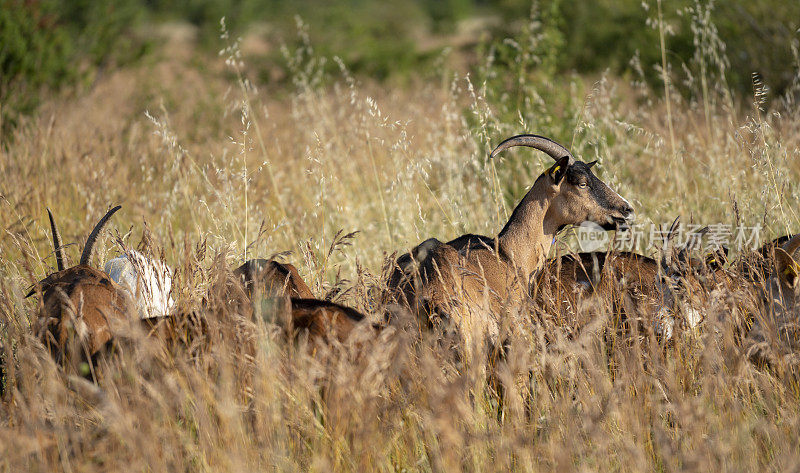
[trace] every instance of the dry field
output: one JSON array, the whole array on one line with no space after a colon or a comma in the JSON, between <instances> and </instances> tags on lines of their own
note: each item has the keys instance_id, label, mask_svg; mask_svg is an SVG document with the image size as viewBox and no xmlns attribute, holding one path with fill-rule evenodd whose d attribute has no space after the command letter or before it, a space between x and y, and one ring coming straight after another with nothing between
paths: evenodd
<instances>
[{"instance_id":1,"label":"dry field","mask_svg":"<svg viewBox=\"0 0 800 473\"><path fill-rule=\"evenodd\" d=\"M593 321L578 331L532 304L509 316L509 355L497 366L454 362L430 339L396 325L361 347L334 345L329 352L314 358L278 338L272 325L228 314L231 321L205 348L169 346L135 336L122 345L96 385L61 371L31 332L38 300L23 298L28 288L55 268L45 208L53 209L73 263L89 229L111 205L122 204L95 256L96 267L128 246L168 261L176 271L174 297L181 308L201 310L200 302L218 276L246 259L286 252L317 295L357 308L379 322L383 308L376 306L387 256L435 236L444 241L465 233L496 234L528 187L550 163L546 156L522 149L490 163L485 154L504 137L525 131L566 138L577 157L600 160L596 173L634 205L639 223L668 224L677 216L705 224L762 225L762 240L800 230L800 110L795 89L785 97L767 96L759 84L753 97L732 97L714 76L674 78L695 98L671 89L670 99L637 83L604 76L593 82L573 77L529 80L525 102L512 104L452 70L403 88L367 84L346 74L325 74L310 48L287 52L292 87L276 89L251 85L249 65L232 48L215 61L201 60L174 44L149 64L106 73L85 94L54 97L0 148L0 339L5 359L4 391L0 405L0 471L793 471L800 468L800 391L791 353L775 345L780 363L771 369L756 368L735 336L731 320L750 310L735 291L717 291L706 299L706 322L697 333L685 334L667 346L614 329L612 305L604 295L583 307ZM502 401L486 380L492 370L504 387Z\"/></svg>"}]
</instances>

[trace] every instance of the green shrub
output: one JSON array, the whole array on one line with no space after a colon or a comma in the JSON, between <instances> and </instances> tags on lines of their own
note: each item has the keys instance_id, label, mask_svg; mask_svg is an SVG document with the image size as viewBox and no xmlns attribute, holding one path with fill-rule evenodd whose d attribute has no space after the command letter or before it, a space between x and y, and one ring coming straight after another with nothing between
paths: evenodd
<instances>
[{"instance_id":1,"label":"green shrub","mask_svg":"<svg viewBox=\"0 0 800 473\"><path fill-rule=\"evenodd\" d=\"M691 0L662 1L664 23L667 28L666 47L669 61L675 69L690 64L696 57L698 36L713 31L723 49L713 53L725 55L727 84L741 93L749 94L751 90L751 73L758 72L775 91L781 93L789 87L796 72L791 47L800 37L800 2L788 2L781 0L765 0L757 2L731 0L722 2ZM539 9L558 21L557 26L565 39L557 63L559 70L589 73L607 70L617 74L628 72L631 59L637 54L650 85L660 84L659 74L654 67L662 61L657 27L656 0L597 0L589 2L578 0L541 0ZM494 3L504 19L494 36L500 39L520 35L520 26L528 16L531 2L527 0L499 0ZM709 10L708 17L693 17L693 11Z\"/></svg>"},{"instance_id":2,"label":"green shrub","mask_svg":"<svg viewBox=\"0 0 800 473\"><path fill-rule=\"evenodd\" d=\"M1 136L6 136L8 131L15 126L21 115L31 112L38 104L42 93L91 76L97 68L111 61L127 60L139 54L143 43L127 34L142 15L141 6L137 0L112 0L101 2L86 0L0 0L0 104Z\"/></svg>"}]
</instances>

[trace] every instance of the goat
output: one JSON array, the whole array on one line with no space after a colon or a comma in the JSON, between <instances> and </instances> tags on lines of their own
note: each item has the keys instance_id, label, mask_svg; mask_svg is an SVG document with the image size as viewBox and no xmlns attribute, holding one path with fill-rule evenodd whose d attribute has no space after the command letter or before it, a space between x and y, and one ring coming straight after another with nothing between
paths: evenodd
<instances>
[{"instance_id":1,"label":"goat","mask_svg":"<svg viewBox=\"0 0 800 473\"><path fill-rule=\"evenodd\" d=\"M612 304L612 313L630 328L634 318L646 322L638 327L648 333L651 329L658 338L665 342L671 339L675 326L675 315L679 313L681 326L694 330L702 319L700 308L693 306L698 301L689 296L701 294L701 289L710 288L709 282L727 280L722 266L728 253L722 248L708 254L704 261L689 255L690 245L706 232L707 228L691 234L686 245L674 254L672 242L679 228L679 219L676 218L668 233L661 263L649 257L631 252L591 252L564 255L549 260L532 286L532 296L545 313L562 315L565 319L560 321L571 327L579 327L589 322L581 312L580 304L584 300L591 299L597 303L598 295L608 295Z\"/></svg>"},{"instance_id":2,"label":"goat","mask_svg":"<svg viewBox=\"0 0 800 473\"><path fill-rule=\"evenodd\" d=\"M340 343L344 343L349 339L351 334L362 322L366 320L366 316L352 308L331 302L315 299L291 298L289 302L291 311L291 324L285 327L290 337L296 339L306 333L311 353L316 353L321 346L329 344L335 339ZM378 330L378 326L372 325L373 330Z\"/></svg>"},{"instance_id":3,"label":"goat","mask_svg":"<svg viewBox=\"0 0 800 473\"><path fill-rule=\"evenodd\" d=\"M774 262L768 282L766 296L772 310L773 315L780 318L796 318L800 300L798 292L800 288L800 266L794 258L795 253L800 249L800 233L788 239L782 245L774 247Z\"/></svg>"},{"instance_id":4,"label":"goat","mask_svg":"<svg viewBox=\"0 0 800 473\"><path fill-rule=\"evenodd\" d=\"M163 261L153 260L134 250L128 250L124 254L110 260L105 264L104 269L115 282L129 291L132 297L137 302L140 318L146 318L160 317L167 315L175 304L171 295L172 283L171 270Z\"/></svg>"},{"instance_id":5,"label":"goat","mask_svg":"<svg viewBox=\"0 0 800 473\"><path fill-rule=\"evenodd\" d=\"M727 260L727 248L721 247L707 255L704 261L686 256L686 250L681 250L671 264L666 260L664 267L665 294L670 304L676 305L676 300L683 300L681 306L700 315L710 292L721 287L725 294L737 293L742 297L755 303L742 320L733 320L737 339L744 334L752 341L765 338L764 325L774 326L785 335L790 344L796 344L800 332L787 336L797 327L798 293L797 274L799 269L792 255L800 248L800 235L786 235L768 242L752 252L746 252L727 270L723 267ZM694 311L689 305L697 306Z\"/></svg>"},{"instance_id":6,"label":"goat","mask_svg":"<svg viewBox=\"0 0 800 473\"><path fill-rule=\"evenodd\" d=\"M539 308L550 314L559 314L567 318L558 322L572 328L578 328L591 321L582 317L581 302L590 299L597 301L599 295L605 294L610 296L612 304L612 312L620 316L622 322L631 323L630 317L651 313L661 313L663 308L658 281L658 263L652 258L632 252L602 252L598 251L564 255L549 259L531 286L531 295Z\"/></svg>"},{"instance_id":7,"label":"goat","mask_svg":"<svg viewBox=\"0 0 800 473\"><path fill-rule=\"evenodd\" d=\"M110 260L105 266L112 278L136 296L145 329L170 345L183 345L206 350L213 339L230 335L223 335L220 331L238 324L233 316L240 316L247 320L258 318L272 318L278 315L282 316L287 309L284 303L292 297L312 299L314 296L293 265L265 259L250 260L231 272L224 268L224 258L218 259L214 273L216 277L202 301L202 310L172 311L173 301L170 296L171 284L171 270L162 262L155 262L134 251L129 251L124 255ZM291 333L292 325L285 327Z\"/></svg>"},{"instance_id":8,"label":"goat","mask_svg":"<svg viewBox=\"0 0 800 473\"><path fill-rule=\"evenodd\" d=\"M776 251L788 242L794 235L783 235L768 242L753 251L744 253L737 263L738 272L744 276L748 280L756 282L763 282L769 277L772 272L773 266L772 264L776 255Z\"/></svg>"},{"instance_id":9,"label":"goat","mask_svg":"<svg viewBox=\"0 0 800 473\"><path fill-rule=\"evenodd\" d=\"M290 264L264 259L255 259L248 261L234 270L234 274L244 284L248 297L291 296L289 297L312 299L314 295L300 275L296 267Z\"/></svg>"},{"instance_id":10,"label":"goat","mask_svg":"<svg viewBox=\"0 0 800 473\"><path fill-rule=\"evenodd\" d=\"M309 349L313 354L322 345L329 343L334 339L342 343L346 341L353 329L367 317L354 309L331 302L317 299L300 275L296 267L290 264L264 259L257 259L248 261L233 271L235 277L242 284L250 305L243 310L250 311L253 317L261 317L278 324L283 330L288 339L296 340L304 334L308 335Z\"/></svg>"},{"instance_id":11,"label":"goat","mask_svg":"<svg viewBox=\"0 0 800 473\"><path fill-rule=\"evenodd\" d=\"M330 302L316 299L294 265L263 259L248 261L232 271L223 270L214 272L217 276L202 303L202 310L148 318L142 321L150 332L170 344L180 344L203 350L220 337L241 337L237 342L251 357L255 349L251 334L234 330L231 334L225 331L235 326L242 328L249 324L240 325L235 319L239 317L251 321L262 319L279 327L283 339L295 341L307 336L309 352L316 353L320 347L336 340L341 343L346 342L350 334L366 316L353 309Z\"/></svg>"},{"instance_id":12,"label":"goat","mask_svg":"<svg viewBox=\"0 0 800 473\"><path fill-rule=\"evenodd\" d=\"M765 314L761 317L753 317L752 326L747 336L747 350L749 359L761 365L775 366L780 364L775 352L795 352L800 349L800 265L795 258L795 254L800 250L800 233L793 236L775 240L761 248L774 255L769 266L769 273L763 281L763 285L759 285L761 296L759 314Z\"/></svg>"},{"instance_id":13,"label":"goat","mask_svg":"<svg viewBox=\"0 0 800 473\"><path fill-rule=\"evenodd\" d=\"M490 343L497 343L499 333L499 314L503 305L516 306L522 302L530 276L542 266L557 233L565 227L589 220L609 230L628 222L634 213L631 205L592 173L591 169L597 162L586 163L576 160L566 148L552 140L538 135L518 135L502 141L490 154L490 159L506 149L516 146L532 147L546 153L557 162L541 174L516 208L500 233L494 239L476 235L464 235L446 244L431 238L411 250L410 256L400 256L397 266L403 277L391 277L388 283L397 300L418 314L421 324L449 324L469 347L475 333L480 337L488 336Z\"/></svg>"},{"instance_id":14,"label":"goat","mask_svg":"<svg viewBox=\"0 0 800 473\"><path fill-rule=\"evenodd\" d=\"M677 217L672 224L665 240L659 271L658 289L662 297L662 308L656 321L655 331L665 340L671 340L677 321L682 329L695 330L705 318L709 293L715 288L730 281L722 266L727 258L727 249L720 247L707 254L703 260L690 255L690 247L695 243L699 243L710 228L705 227L690 234L685 246L679 249L675 248L674 241L680 229L680 217Z\"/></svg>"},{"instance_id":15,"label":"goat","mask_svg":"<svg viewBox=\"0 0 800 473\"><path fill-rule=\"evenodd\" d=\"M119 286L105 273L89 266L97 238L110 218L122 206L116 206L108 211L97 224L87 238L78 265L64 269L65 259L60 236L52 213L48 210L58 271L38 282L26 297L32 296L36 291L41 294L37 322L37 334L41 341L51 352L57 362L63 364L90 360L102 350L112 339L111 323L115 320L127 318L133 304L126 290Z\"/></svg>"}]
</instances>

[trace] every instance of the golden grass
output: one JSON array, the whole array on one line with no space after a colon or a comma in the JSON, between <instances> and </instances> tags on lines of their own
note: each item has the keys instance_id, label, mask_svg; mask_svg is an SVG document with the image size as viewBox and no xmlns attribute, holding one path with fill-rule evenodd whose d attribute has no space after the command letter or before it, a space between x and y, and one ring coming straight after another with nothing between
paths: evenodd
<instances>
[{"instance_id":1,"label":"golden grass","mask_svg":"<svg viewBox=\"0 0 800 473\"><path fill-rule=\"evenodd\" d=\"M386 255L433 236L444 240L465 233L495 234L521 193L548 164L546 158L523 150L493 165L486 162L483 138L495 142L517 131L549 133L540 123L504 123L476 87L457 77L397 91L360 83L343 72L339 79L322 77L310 53L301 51L293 72L293 91L258 90L243 78L246 69L168 57L149 66L109 73L84 96L53 99L0 149L0 223L0 343L6 348L7 386L0 408L0 468L4 471L543 471L785 471L799 468L800 394L795 378L756 370L735 341L729 321L741 310L736 294L713 296L704 332L667 348L608 335L611 304L587 305L596 322L573 338L535 306L508 315L510 353L496 370L506 389L503 405L486 383L487 366L454 364L433 340L393 326L361 352L337 345L323 363L280 341L270 325L235 318L207 350L164 349L155 341L132 334L97 386L61 372L30 332L37 301L22 299L28 285L55 267L43 208L52 208L74 264L86 233L111 203L124 205L110 226L124 244L143 246L176 267L176 298L181 306L196 309L223 267L233 268L244 259L288 251L313 290L381 318L372 302ZM587 102L578 117L573 150L587 160L600 159L599 175L633 203L642 222L667 223L679 214L703 223L763 223L769 236L800 229L796 206L800 189L800 109L792 101L763 110L720 97L700 104L672 95L673 154L663 100L649 90L604 77L585 94L576 79L567 82L573 102ZM96 266L119 250L113 238L104 237ZM237 334L248 336L258 349L250 354L235 342ZM335 240L338 231L359 232L351 241ZM475 128L464 117L479 117Z\"/></svg>"}]
</instances>

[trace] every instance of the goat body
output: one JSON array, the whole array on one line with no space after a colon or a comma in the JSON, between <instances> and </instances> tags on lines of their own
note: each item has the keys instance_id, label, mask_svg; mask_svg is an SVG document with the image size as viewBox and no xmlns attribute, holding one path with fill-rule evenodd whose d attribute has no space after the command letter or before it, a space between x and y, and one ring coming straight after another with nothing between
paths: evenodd
<instances>
[{"instance_id":1,"label":"goat body","mask_svg":"<svg viewBox=\"0 0 800 473\"><path fill-rule=\"evenodd\" d=\"M590 301L594 304L608 304L612 315L629 330L638 326L638 331L645 333L652 332L663 341L671 338L675 323L673 308L666 303L660 278L658 263L652 258L632 252L586 252L564 255L549 260L531 286L531 294L537 306L546 313L557 316L557 323L565 326L570 330L577 330L591 322L593 312L584 310L584 303Z\"/></svg>"},{"instance_id":2,"label":"goat body","mask_svg":"<svg viewBox=\"0 0 800 473\"><path fill-rule=\"evenodd\" d=\"M248 261L234 271L234 275L243 286L245 294L250 301L254 316L273 317L268 320L281 326L288 339L296 340L303 334L307 334L310 348L313 352L323 344L336 340L342 344L346 341L355 327L367 317L351 308L327 301L316 299L294 265L282 263L273 260L257 259Z\"/></svg>"},{"instance_id":3,"label":"goat body","mask_svg":"<svg viewBox=\"0 0 800 473\"><path fill-rule=\"evenodd\" d=\"M316 351L321 344L328 344L335 339L338 343L346 343L357 326L366 320L366 316L356 310L336 303L314 299L290 298L291 317L290 332L294 338L306 332L312 352Z\"/></svg>"},{"instance_id":4,"label":"goat body","mask_svg":"<svg viewBox=\"0 0 800 473\"><path fill-rule=\"evenodd\" d=\"M754 318L750 332L748 333L749 353L752 360L772 365L777 364L775 353L763 354L774 350L763 349L769 345L784 352L800 350L800 265L795 258L795 254L800 250L800 233L791 237L777 239L763 247L767 249L760 254L767 255L759 269L769 272L761 286L761 316Z\"/></svg>"},{"instance_id":5,"label":"goat body","mask_svg":"<svg viewBox=\"0 0 800 473\"><path fill-rule=\"evenodd\" d=\"M126 318L130 312L132 302L126 290L111 280L107 274L89 266L95 242L106 222L121 207L117 206L108 211L88 236L79 265L64 269L65 259L58 230L52 215L48 209L52 231L58 270L36 284L28 296L38 291L42 296L37 318L38 336L59 363L92 359L112 338L112 324L114 320Z\"/></svg>"},{"instance_id":6,"label":"goat body","mask_svg":"<svg viewBox=\"0 0 800 473\"><path fill-rule=\"evenodd\" d=\"M314 297L312 292L300 275L296 267L290 264L264 259L255 259L248 261L233 271L234 275L242 281L249 297L256 295L267 296L285 296L310 299Z\"/></svg>"},{"instance_id":7,"label":"goat body","mask_svg":"<svg viewBox=\"0 0 800 473\"><path fill-rule=\"evenodd\" d=\"M110 319L125 318L129 312L131 301L125 290L111 280L106 273L85 265L79 265L50 275L38 284L42 294L42 304L39 311L38 324L40 328L39 335L43 342L54 354L57 361L63 360L69 342L70 332L74 332L81 344L85 346L87 358L94 355L110 341L112 337L109 323Z\"/></svg>"}]
</instances>

